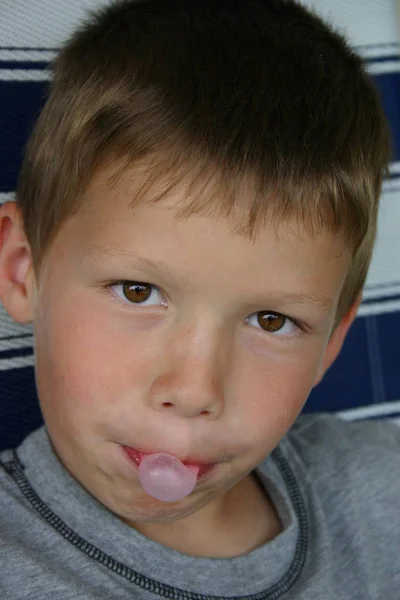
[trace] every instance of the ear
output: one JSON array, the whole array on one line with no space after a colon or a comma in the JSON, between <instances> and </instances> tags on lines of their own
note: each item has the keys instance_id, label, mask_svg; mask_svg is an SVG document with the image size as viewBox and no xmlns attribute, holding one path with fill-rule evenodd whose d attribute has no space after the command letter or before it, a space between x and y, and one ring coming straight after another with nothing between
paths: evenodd
<instances>
[{"instance_id":1,"label":"ear","mask_svg":"<svg viewBox=\"0 0 400 600\"><path fill-rule=\"evenodd\" d=\"M33 322L33 299L35 283L30 246L25 235L20 208L16 202L8 202L0 206L0 301L14 321L25 324Z\"/></svg>"},{"instance_id":2,"label":"ear","mask_svg":"<svg viewBox=\"0 0 400 600\"><path fill-rule=\"evenodd\" d=\"M316 379L314 383L314 387L319 384L327 371L336 359L340 352L348 332L356 317L358 309L362 299L362 295L360 295L352 305L346 314L336 327L331 336L325 351Z\"/></svg>"}]
</instances>

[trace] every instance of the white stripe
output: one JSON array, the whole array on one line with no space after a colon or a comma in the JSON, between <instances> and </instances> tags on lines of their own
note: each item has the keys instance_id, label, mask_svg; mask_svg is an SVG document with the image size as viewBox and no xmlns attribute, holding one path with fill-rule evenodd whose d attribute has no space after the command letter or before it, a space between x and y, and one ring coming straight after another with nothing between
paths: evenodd
<instances>
[{"instance_id":1,"label":"white stripe","mask_svg":"<svg viewBox=\"0 0 400 600\"><path fill-rule=\"evenodd\" d=\"M45 61L49 62L57 56L57 51L41 49L32 50L30 49L4 49L0 51L0 60L13 61L27 61L31 62L40 61ZM388 45L368 48L360 47L355 50L365 58L383 58L395 55L400 55L400 44L386 44Z\"/></svg>"},{"instance_id":2,"label":"white stripe","mask_svg":"<svg viewBox=\"0 0 400 600\"><path fill-rule=\"evenodd\" d=\"M33 336L34 332L33 324L21 324L13 321L6 311L3 305L0 302L0 337L4 337L24 335L28 335Z\"/></svg>"},{"instance_id":3,"label":"white stripe","mask_svg":"<svg viewBox=\"0 0 400 600\"><path fill-rule=\"evenodd\" d=\"M373 303L365 305L362 304L358 310L357 315L359 317L375 316L375 315L391 313L400 312L400 300L391 300L383 302L377 303Z\"/></svg>"},{"instance_id":4,"label":"white stripe","mask_svg":"<svg viewBox=\"0 0 400 600\"><path fill-rule=\"evenodd\" d=\"M376 46L368 47L357 47L356 49L359 54L366 58L383 58L387 56L392 56L396 54L400 54L400 45L395 43L391 44L388 44Z\"/></svg>"},{"instance_id":5,"label":"white stripe","mask_svg":"<svg viewBox=\"0 0 400 600\"><path fill-rule=\"evenodd\" d=\"M383 283L382 287L378 286L374 288L369 289L368 287L364 288L363 295L363 300L372 299L378 299L383 297L387 297L396 295L400 295L400 282L397 284L385 286Z\"/></svg>"},{"instance_id":6,"label":"white stripe","mask_svg":"<svg viewBox=\"0 0 400 600\"><path fill-rule=\"evenodd\" d=\"M50 71L9 69L2 69L0 72L0 80L5 81L36 80L34 81L49 80L51 75ZM394 60L378 63L367 64L367 69L370 74L381 74L400 71L400 57L398 60ZM34 62L34 58L29 60ZM56 53L48 53L52 55ZM27 76L29 73L30 77Z\"/></svg>"},{"instance_id":7,"label":"white stripe","mask_svg":"<svg viewBox=\"0 0 400 600\"><path fill-rule=\"evenodd\" d=\"M398 180L386 180L383 182L382 189L382 193L388 192L399 189L400 191L400 181Z\"/></svg>"},{"instance_id":8,"label":"white stripe","mask_svg":"<svg viewBox=\"0 0 400 600\"><path fill-rule=\"evenodd\" d=\"M400 172L400 161L395 161L397 162L392 162L390 165L390 170L391 174L399 174Z\"/></svg>"},{"instance_id":9,"label":"white stripe","mask_svg":"<svg viewBox=\"0 0 400 600\"><path fill-rule=\"evenodd\" d=\"M389 61L378 63L367 64L367 71L372 74L381 74L395 72L400 72L400 59L397 60Z\"/></svg>"},{"instance_id":10,"label":"white stripe","mask_svg":"<svg viewBox=\"0 0 400 600\"><path fill-rule=\"evenodd\" d=\"M0 360L0 371L4 371L19 368L30 367L35 365L35 359L34 354L30 356L18 357L7 359Z\"/></svg>"},{"instance_id":11,"label":"white stripe","mask_svg":"<svg viewBox=\"0 0 400 600\"><path fill-rule=\"evenodd\" d=\"M51 72L47 70L33 70L5 69L0 69L0 81L46 81L51 79Z\"/></svg>"},{"instance_id":12,"label":"white stripe","mask_svg":"<svg viewBox=\"0 0 400 600\"><path fill-rule=\"evenodd\" d=\"M38 61L49 62L55 58L57 54L57 52L46 50L34 50L15 49L11 50L0 50L0 61L17 61L36 62Z\"/></svg>"},{"instance_id":13,"label":"white stripe","mask_svg":"<svg viewBox=\"0 0 400 600\"><path fill-rule=\"evenodd\" d=\"M32 348L33 344L33 335L28 337L20 338L5 340L0 340L0 351L4 351L14 349L28 348Z\"/></svg>"},{"instance_id":14,"label":"white stripe","mask_svg":"<svg viewBox=\"0 0 400 600\"><path fill-rule=\"evenodd\" d=\"M10 201L15 200L15 192L7 192L3 193L0 193L0 204Z\"/></svg>"},{"instance_id":15,"label":"white stripe","mask_svg":"<svg viewBox=\"0 0 400 600\"><path fill-rule=\"evenodd\" d=\"M361 407L342 411L338 411L336 414L341 417L347 420L359 419L377 416L384 416L388 417L392 414L400 412L400 401L393 401L395 402L390 402Z\"/></svg>"}]
</instances>

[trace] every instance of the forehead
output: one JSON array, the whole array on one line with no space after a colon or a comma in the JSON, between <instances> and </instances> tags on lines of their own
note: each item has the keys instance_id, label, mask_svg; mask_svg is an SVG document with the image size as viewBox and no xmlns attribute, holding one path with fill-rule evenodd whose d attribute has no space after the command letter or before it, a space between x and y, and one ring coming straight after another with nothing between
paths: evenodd
<instances>
[{"instance_id":1,"label":"forehead","mask_svg":"<svg viewBox=\"0 0 400 600\"><path fill-rule=\"evenodd\" d=\"M306 295L319 297L322 303L330 303L339 297L349 266L349 255L339 237L326 232L318 236L310 236L295 222L287 222L278 227L266 222L253 239L237 232L237 222L246 217L246 197L232 218L202 214L196 214L186 218L177 218L177 212L185 201L185 188L176 186L158 202L141 201L132 206L132 191L137 189L133 171L121 178L113 185L109 185L110 170L98 173L87 189L81 208L62 230L58 247L64 253L69 252L73 261L82 262L90 268L106 264L122 278L129 279L131 273L154 275L167 274L177 282L185 281L187 288L197 292L208 287L211 280L217 293L232 294L235 286L242 295L246 288L276 293L281 291L299 297Z\"/></svg>"},{"instance_id":2,"label":"forehead","mask_svg":"<svg viewBox=\"0 0 400 600\"><path fill-rule=\"evenodd\" d=\"M218 165L200 157L173 161L157 154L153 157L146 157L133 162L128 159L110 160L98 169L82 199L81 206L94 201L104 200L107 207L121 201L124 205L133 208L141 203L163 202L164 206L173 206L177 216L185 218L196 214L214 217L226 217L233 231L253 239L268 226L273 225L277 231L286 223L300 236L318 236L323 233L334 233L342 237L343 247L353 248L353 241L348 238L346 227L339 227L332 211L331 200L320 194L315 198L315 191L305 195L303 183L297 187L291 182L265 182L255 172L244 171L237 166Z\"/></svg>"},{"instance_id":3,"label":"forehead","mask_svg":"<svg viewBox=\"0 0 400 600\"><path fill-rule=\"evenodd\" d=\"M277 192L265 192L254 174L249 173L230 177L229 172L219 171L215 165L197 165L195 160L180 166L171 166L156 157L151 163L147 158L133 163L126 160L110 161L97 170L81 199L79 213L97 213L100 223L102 215L108 220L111 211L135 209L139 205L148 206L157 203L162 205L163 210L171 209L176 217L186 219L193 215L206 216L220 222L222 217L233 232L254 241L267 230L269 236L273 228L278 240L283 232L288 229L299 239L322 238L333 240L340 252L350 250L351 246L345 236L330 220L329 206L325 215L321 219L322 211L311 198L307 209L302 208L302 203L295 198L293 202L288 202L288 196L280 200Z\"/></svg>"}]
</instances>

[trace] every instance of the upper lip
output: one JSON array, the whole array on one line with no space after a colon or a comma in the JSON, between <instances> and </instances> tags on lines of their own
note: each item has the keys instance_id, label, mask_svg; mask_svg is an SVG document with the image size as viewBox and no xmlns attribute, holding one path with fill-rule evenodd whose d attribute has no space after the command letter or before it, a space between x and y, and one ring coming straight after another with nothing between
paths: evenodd
<instances>
[{"instance_id":1,"label":"upper lip","mask_svg":"<svg viewBox=\"0 0 400 600\"><path fill-rule=\"evenodd\" d=\"M205 466L216 463L218 461L212 460L209 461L202 459L199 460L193 457L189 457L181 458L176 454L172 452L164 450L152 450L151 452L128 446L124 446L129 450L133 450L137 452L141 455L153 454L162 453L166 453L176 457L181 462L186 465L192 465Z\"/></svg>"}]
</instances>

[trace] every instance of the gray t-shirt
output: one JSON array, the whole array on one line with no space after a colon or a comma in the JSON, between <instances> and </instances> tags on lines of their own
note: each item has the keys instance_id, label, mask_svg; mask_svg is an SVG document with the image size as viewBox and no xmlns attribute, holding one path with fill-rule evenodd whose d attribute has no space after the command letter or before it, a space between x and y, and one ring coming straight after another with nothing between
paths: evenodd
<instances>
[{"instance_id":1,"label":"gray t-shirt","mask_svg":"<svg viewBox=\"0 0 400 600\"><path fill-rule=\"evenodd\" d=\"M309 600L317 599L328 600L400 600L400 428L387 422L372 421L349 423L327 414L300 417L275 450L255 471L275 505L283 525L282 533L265 545L243 556L231 559L195 558L170 549L150 540L128 526L102 505L71 477L54 454L44 427L27 437L18 450L0 453L0 598L6 600L38 599L71 600L145 599L204 600L211 598Z\"/></svg>"}]
</instances>

